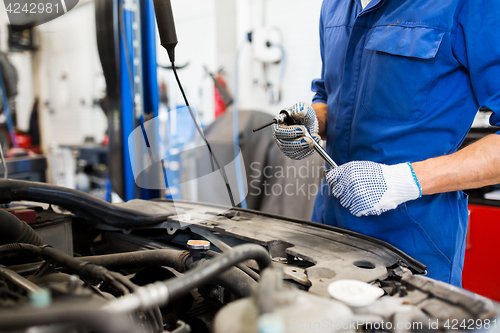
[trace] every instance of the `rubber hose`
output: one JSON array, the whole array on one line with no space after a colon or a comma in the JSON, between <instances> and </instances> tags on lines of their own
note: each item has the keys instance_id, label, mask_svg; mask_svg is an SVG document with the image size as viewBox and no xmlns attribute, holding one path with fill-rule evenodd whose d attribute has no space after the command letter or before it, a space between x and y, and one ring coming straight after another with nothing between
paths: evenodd
<instances>
[{"instance_id":1,"label":"rubber hose","mask_svg":"<svg viewBox=\"0 0 500 333\"><path fill-rule=\"evenodd\" d=\"M171 249L160 249L158 250L149 250L105 255L81 257L78 259L80 260L111 269L127 269L148 267L161 266L167 266L175 269L180 272L184 270L183 266L189 253L188 251L175 250Z\"/></svg>"},{"instance_id":2,"label":"rubber hose","mask_svg":"<svg viewBox=\"0 0 500 333\"><path fill-rule=\"evenodd\" d=\"M192 261L188 251L184 251L171 249L160 249L158 250L151 250L112 254L106 255L83 257L78 258L80 260L111 269L125 269L162 266L168 266L182 273L199 266L210 264L210 260L203 259L198 261ZM214 283L218 284L232 292L238 298L247 297L251 295L253 288L257 285L255 281L245 273L234 267L232 267L220 274L214 279Z\"/></svg>"},{"instance_id":3,"label":"rubber hose","mask_svg":"<svg viewBox=\"0 0 500 333\"><path fill-rule=\"evenodd\" d=\"M262 271L267 267L271 265L271 259L266 249L259 245L248 244L237 246L215 258L207 263L187 272L183 277L164 281L168 289L169 301L177 298L200 286L207 284L222 273L226 271L233 266L244 261L251 259L255 259L259 266L259 270Z\"/></svg>"},{"instance_id":4,"label":"rubber hose","mask_svg":"<svg viewBox=\"0 0 500 333\"><path fill-rule=\"evenodd\" d=\"M139 309L146 310L157 306L161 306L173 301L195 289L213 281L222 273L239 263L252 259L256 260L261 271L270 266L272 262L268 252L265 248L259 245L247 244L235 247L212 260L189 271L182 276L163 281L158 281L140 288L135 292L126 297L122 297L109 303L107 308L119 313L127 313L135 311Z\"/></svg>"},{"instance_id":5,"label":"rubber hose","mask_svg":"<svg viewBox=\"0 0 500 333\"><path fill-rule=\"evenodd\" d=\"M227 270L221 273L214 279L214 283L223 287L231 292L238 299L248 297L252 295L253 291L257 286L257 282L248 275L243 272L239 269L235 267L232 267ZM210 262L208 260L207 264Z\"/></svg>"},{"instance_id":6,"label":"rubber hose","mask_svg":"<svg viewBox=\"0 0 500 333\"><path fill-rule=\"evenodd\" d=\"M25 222L21 220L14 215L0 208L0 245L14 243L25 243L39 246L43 244L41 237Z\"/></svg>"},{"instance_id":7,"label":"rubber hose","mask_svg":"<svg viewBox=\"0 0 500 333\"><path fill-rule=\"evenodd\" d=\"M241 270L247 274L253 279L258 282L259 282L260 279L260 275L244 264L237 264L236 267ZM214 251L209 250L207 253L208 256L213 257L221 254Z\"/></svg>"},{"instance_id":8,"label":"rubber hose","mask_svg":"<svg viewBox=\"0 0 500 333\"><path fill-rule=\"evenodd\" d=\"M14 201L25 200L53 204L63 207L75 213L88 218L92 218L103 223L117 227L126 228L141 226L155 225L164 222L168 216L160 215L153 215L130 209L121 207L118 205L112 204L83 192L58 186L37 182L6 179L0 179L0 203L8 203Z\"/></svg>"},{"instance_id":9,"label":"rubber hose","mask_svg":"<svg viewBox=\"0 0 500 333\"><path fill-rule=\"evenodd\" d=\"M79 275L84 280L93 283L97 283L106 279L105 274L109 272L106 268L82 261L76 258L74 258L56 249L49 247L41 247L28 244L23 244L18 243L14 244L9 244L0 246L0 256L14 254L30 254L37 257L41 257L46 261L58 264L58 265L67 269Z\"/></svg>"}]
</instances>

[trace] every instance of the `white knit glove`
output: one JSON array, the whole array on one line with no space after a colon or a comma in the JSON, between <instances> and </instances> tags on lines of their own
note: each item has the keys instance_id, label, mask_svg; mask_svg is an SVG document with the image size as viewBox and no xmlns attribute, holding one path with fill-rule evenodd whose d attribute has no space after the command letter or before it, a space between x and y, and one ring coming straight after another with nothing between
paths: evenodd
<instances>
[{"instance_id":1,"label":"white knit glove","mask_svg":"<svg viewBox=\"0 0 500 333\"><path fill-rule=\"evenodd\" d=\"M349 209L352 214L358 216L379 215L382 213L395 208L400 204L421 197L421 187L409 162L390 166L373 162L365 161L352 161L329 171L326 175L326 181L331 186L333 195L340 200L342 206Z\"/></svg>"},{"instance_id":2,"label":"white knit glove","mask_svg":"<svg viewBox=\"0 0 500 333\"><path fill-rule=\"evenodd\" d=\"M298 160L302 159L310 155L314 152L313 143L311 139L304 136L306 129L308 130L311 136L316 142L320 143L321 141L318 131L318 123L314 109L306 103L301 102L291 106L291 115L297 123L297 125L274 124L272 127L273 136L276 143L283 153L290 158Z\"/></svg>"}]
</instances>

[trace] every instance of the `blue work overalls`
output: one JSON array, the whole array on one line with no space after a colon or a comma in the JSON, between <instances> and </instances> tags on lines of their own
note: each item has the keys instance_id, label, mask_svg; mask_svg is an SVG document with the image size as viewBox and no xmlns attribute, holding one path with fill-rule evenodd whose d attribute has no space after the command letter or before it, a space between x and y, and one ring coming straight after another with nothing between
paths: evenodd
<instances>
[{"instance_id":1,"label":"blue work overalls","mask_svg":"<svg viewBox=\"0 0 500 333\"><path fill-rule=\"evenodd\" d=\"M490 121L492 125L500 125L500 3L496 0L372 0L363 11L359 0L325 0L321 11L320 26L321 55L323 63L322 78L313 82L314 102L326 103L328 107L327 150L338 164L356 160L368 160L390 165L409 161L414 162L455 152L468 132L479 106L493 111ZM350 214L328 190L317 195L313 221L336 226L381 239L397 247L428 266L428 276L460 287L468 217L467 196L461 191L426 196L400 205L395 209L379 216L357 217Z\"/></svg>"}]
</instances>

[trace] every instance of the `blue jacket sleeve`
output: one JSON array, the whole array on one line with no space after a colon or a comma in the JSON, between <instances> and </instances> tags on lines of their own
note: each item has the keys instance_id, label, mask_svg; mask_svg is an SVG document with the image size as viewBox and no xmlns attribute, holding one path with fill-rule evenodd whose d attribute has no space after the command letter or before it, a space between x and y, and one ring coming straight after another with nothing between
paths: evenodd
<instances>
[{"instance_id":1,"label":"blue jacket sleeve","mask_svg":"<svg viewBox=\"0 0 500 333\"><path fill-rule=\"evenodd\" d=\"M320 48L322 64L322 69L321 78L313 80L312 83L311 90L316 93L313 99L312 103L327 103L327 93L325 87L324 79L325 75L324 70L325 72L324 59L324 49L323 34L324 36L323 27L323 22L324 8L325 4L323 3L321 11L320 20L320 27L319 31L320 37Z\"/></svg>"},{"instance_id":2,"label":"blue jacket sleeve","mask_svg":"<svg viewBox=\"0 0 500 333\"><path fill-rule=\"evenodd\" d=\"M473 90L480 107L490 109L493 113L490 118L490 124L496 126L500 126L500 6L498 0L463 0L457 10L456 23L453 32L455 36L454 40L453 49L455 56L462 65L468 70Z\"/></svg>"}]
</instances>

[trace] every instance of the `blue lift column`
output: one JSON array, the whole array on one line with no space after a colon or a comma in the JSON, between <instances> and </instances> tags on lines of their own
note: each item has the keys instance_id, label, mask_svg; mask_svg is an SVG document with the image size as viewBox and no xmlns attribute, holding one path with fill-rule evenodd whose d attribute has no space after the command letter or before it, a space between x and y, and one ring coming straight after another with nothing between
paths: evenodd
<instances>
[{"instance_id":1,"label":"blue lift column","mask_svg":"<svg viewBox=\"0 0 500 333\"><path fill-rule=\"evenodd\" d=\"M122 129L124 165L124 200L128 201L137 198L148 199L161 197L158 190L141 189L136 186L131 164L136 157L133 148L129 146L128 140L129 136L136 127L141 126L143 122L158 116L159 96L157 82L156 45L155 18L152 0L120 0L120 15L124 15L120 21L124 23L120 29L120 69L121 77Z\"/></svg>"},{"instance_id":2,"label":"blue lift column","mask_svg":"<svg viewBox=\"0 0 500 333\"><path fill-rule=\"evenodd\" d=\"M143 90L144 114L143 120L148 120L158 116L159 104L159 92L157 74L156 47L156 28L154 8L152 0L140 0L141 26L142 41L141 45L142 57ZM141 189L141 199L147 199L160 198L162 193L158 190L153 190ZM158 127L154 134L159 137Z\"/></svg>"}]
</instances>

